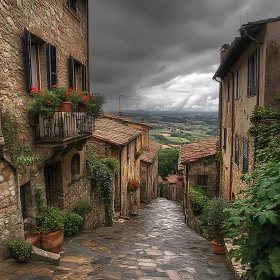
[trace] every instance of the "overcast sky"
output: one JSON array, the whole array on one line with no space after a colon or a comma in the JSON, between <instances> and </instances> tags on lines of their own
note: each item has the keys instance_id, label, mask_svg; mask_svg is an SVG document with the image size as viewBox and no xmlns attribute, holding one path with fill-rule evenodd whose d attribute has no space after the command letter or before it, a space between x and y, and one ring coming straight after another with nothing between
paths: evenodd
<instances>
[{"instance_id":1,"label":"overcast sky","mask_svg":"<svg viewBox=\"0 0 280 280\"><path fill-rule=\"evenodd\" d=\"M216 111L218 106L218 83L211 79L219 63L219 50L224 43L231 43L238 34L238 30L240 26L240 14L242 23L280 16L280 0L137 0L90 0L90 75L91 91L100 93L108 98L104 110L113 111L118 111L120 97L122 110L143 109L153 111Z\"/></svg>"}]
</instances>

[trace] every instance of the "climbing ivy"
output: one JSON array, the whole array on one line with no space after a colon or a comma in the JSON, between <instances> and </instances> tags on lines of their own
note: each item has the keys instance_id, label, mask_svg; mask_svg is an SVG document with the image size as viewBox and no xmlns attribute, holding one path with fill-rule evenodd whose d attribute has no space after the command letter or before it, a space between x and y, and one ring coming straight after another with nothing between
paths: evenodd
<instances>
[{"instance_id":1,"label":"climbing ivy","mask_svg":"<svg viewBox=\"0 0 280 280\"><path fill-rule=\"evenodd\" d=\"M111 158L107 158L101 159L92 158L87 160L87 165L88 173L89 179L90 177L92 192L97 191L99 198L105 205L105 210L106 226L112 226L113 222L113 183L114 175L118 172L119 168L119 162L115 159Z\"/></svg>"},{"instance_id":2,"label":"climbing ivy","mask_svg":"<svg viewBox=\"0 0 280 280\"><path fill-rule=\"evenodd\" d=\"M227 231L227 236L233 239L233 245L239 245L238 248L230 251L231 256L241 261L247 271L244 275L244 279L266 280L267 279L280 279L280 139L279 141L280 128L279 111L257 107L253 112L251 119L252 126L249 131L249 134L254 137L255 141L256 169L250 174L245 174L241 177L249 186L240 192L241 196L228 210L230 217L226 223Z\"/></svg>"}]
</instances>

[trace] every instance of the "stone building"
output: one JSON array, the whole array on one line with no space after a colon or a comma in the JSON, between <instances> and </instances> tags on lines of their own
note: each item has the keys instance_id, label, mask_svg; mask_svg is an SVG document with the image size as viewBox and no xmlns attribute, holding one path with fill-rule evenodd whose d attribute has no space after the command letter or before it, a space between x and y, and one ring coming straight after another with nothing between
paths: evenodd
<instances>
[{"instance_id":1,"label":"stone building","mask_svg":"<svg viewBox=\"0 0 280 280\"><path fill-rule=\"evenodd\" d=\"M41 194L43 199L49 204L57 203L62 210L68 211L81 201L89 198L90 186L85 174L85 159L83 146L90 136L94 127L94 120L83 113L65 113L57 112L52 119L43 120L29 113L32 100L30 93L31 88L38 85L42 91L52 88L55 83L69 87L76 87L82 90L88 90L88 37L87 33L88 25L88 1L79 0L75 1L35 0L19 1L5 0L0 3L1 64L0 83L1 122L0 129L0 231L0 259L7 257L7 243L17 237L23 237L27 228L33 223L36 212L37 194ZM92 214L98 212L98 220L91 216L91 228L103 223L102 212L102 206L94 202Z\"/></svg>"},{"instance_id":2,"label":"stone building","mask_svg":"<svg viewBox=\"0 0 280 280\"><path fill-rule=\"evenodd\" d=\"M278 77L280 72L280 51L279 53L280 41L279 35L280 29L280 17L270 19L253 22L243 25L240 30L240 36L235 38L231 45L225 44L221 49L221 62L213 78L220 83L219 116L220 146L222 150L223 163L220 181L221 181L220 190L221 195L227 200L235 200L237 193L245 186L240 179L241 175L254 169L254 140L247 134L250 127L250 116L254 108L258 106L275 109L280 107L274 101L275 94L280 91L280 81Z\"/></svg>"},{"instance_id":3,"label":"stone building","mask_svg":"<svg viewBox=\"0 0 280 280\"><path fill-rule=\"evenodd\" d=\"M183 180L181 176L176 174L169 174L166 178L167 183L165 187L165 196L167 199L177 201L175 200L182 201L183 199L183 195L184 197L183 190L184 192L183 185Z\"/></svg>"},{"instance_id":4,"label":"stone building","mask_svg":"<svg viewBox=\"0 0 280 280\"><path fill-rule=\"evenodd\" d=\"M160 144L156 142L150 142L148 147L142 148L141 153L139 157L140 165L140 175L141 179L140 184L140 202L145 203L149 203L153 199L157 198L159 194L158 193L158 153L161 148Z\"/></svg>"},{"instance_id":5,"label":"stone building","mask_svg":"<svg viewBox=\"0 0 280 280\"><path fill-rule=\"evenodd\" d=\"M206 192L208 196L214 196L218 195L218 166L217 162L215 158L219 138L215 137L184 145L181 149L180 154L180 163L184 168L183 174L185 178L186 186L186 194L190 186L201 186L206 187Z\"/></svg>"},{"instance_id":6,"label":"stone building","mask_svg":"<svg viewBox=\"0 0 280 280\"><path fill-rule=\"evenodd\" d=\"M102 118L97 120L96 121L96 125L94 133L92 135L90 142L95 145L95 149L98 153L99 158L111 157L117 159L120 164L120 169L119 174L115 176L114 191L114 208L115 212L120 212L120 214L125 216L130 214L131 196L127 190L128 181L136 179L140 181L140 162L136 157L137 153L141 148L141 131L122 124L112 119ZM139 191L136 193L138 203L140 203L140 196Z\"/></svg>"}]
</instances>

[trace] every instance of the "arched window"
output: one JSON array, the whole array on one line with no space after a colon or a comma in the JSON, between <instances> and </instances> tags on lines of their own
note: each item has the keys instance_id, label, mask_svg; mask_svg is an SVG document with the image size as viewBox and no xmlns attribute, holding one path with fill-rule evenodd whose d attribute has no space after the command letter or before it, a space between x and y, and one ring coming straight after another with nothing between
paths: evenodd
<instances>
[{"instance_id":1,"label":"arched window","mask_svg":"<svg viewBox=\"0 0 280 280\"><path fill-rule=\"evenodd\" d=\"M79 175L80 173L80 157L79 153L77 153L73 155L71 162L71 176L74 177L75 175Z\"/></svg>"}]
</instances>

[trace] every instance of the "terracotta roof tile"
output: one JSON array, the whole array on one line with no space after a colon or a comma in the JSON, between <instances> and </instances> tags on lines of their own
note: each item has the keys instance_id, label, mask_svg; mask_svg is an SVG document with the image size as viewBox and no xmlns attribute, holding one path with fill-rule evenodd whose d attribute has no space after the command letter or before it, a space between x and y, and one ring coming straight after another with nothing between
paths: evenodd
<instances>
[{"instance_id":1,"label":"terracotta roof tile","mask_svg":"<svg viewBox=\"0 0 280 280\"><path fill-rule=\"evenodd\" d=\"M170 183L177 183L178 181L178 175L174 174L171 175L170 173L166 178L166 180Z\"/></svg>"},{"instance_id":2,"label":"terracotta roof tile","mask_svg":"<svg viewBox=\"0 0 280 280\"><path fill-rule=\"evenodd\" d=\"M181 148L181 152L180 155L181 159L180 163L187 163L191 162L196 161L201 158L207 157L216 154L216 150L217 144L219 137L214 137L216 138L212 138L201 140L201 141L188 144L186 144Z\"/></svg>"},{"instance_id":3,"label":"terracotta roof tile","mask_svg":"<svg viewBox=\"0 0 280 280\"><path fill-rule=\"evenodd\" d=\"M120 115L122 116L112 114L107 112L104 112L103 116L106 118L117 120L119 120L125 122L137 124L145 126L151 128L151 126L143 122L139 122L125 117L126 116Z\"/></svg>"},{"instance_id":4,"label":"terracotta roof tile","mask_svg":"<svg viewBox=\"0 0 280 280\"><path fill-rule=\"evenodd\" d=\"M100 118L102 119L97 119L95 125L95 130L92 135L92 137L101 140L106 141L113 144L121 146L123 146L130 142L136 138L141 135L141 131L138 130L128 126L121 124L114 120L112 120L105 118Z\"/></svg>"},{"instance_id":5,"label":"terracotta roof tile","mask_svg":"<svg viewBox=\"0 0 280 280\"><path fill-rule=\"evenodd\" d=\"M149 163L153 163L154 160L158 153L161 148L161 145L159 143L150 141L149 143L149 147L144 150L144 151L139 157L140 160Z\"/></svg>"}]
</instances>

